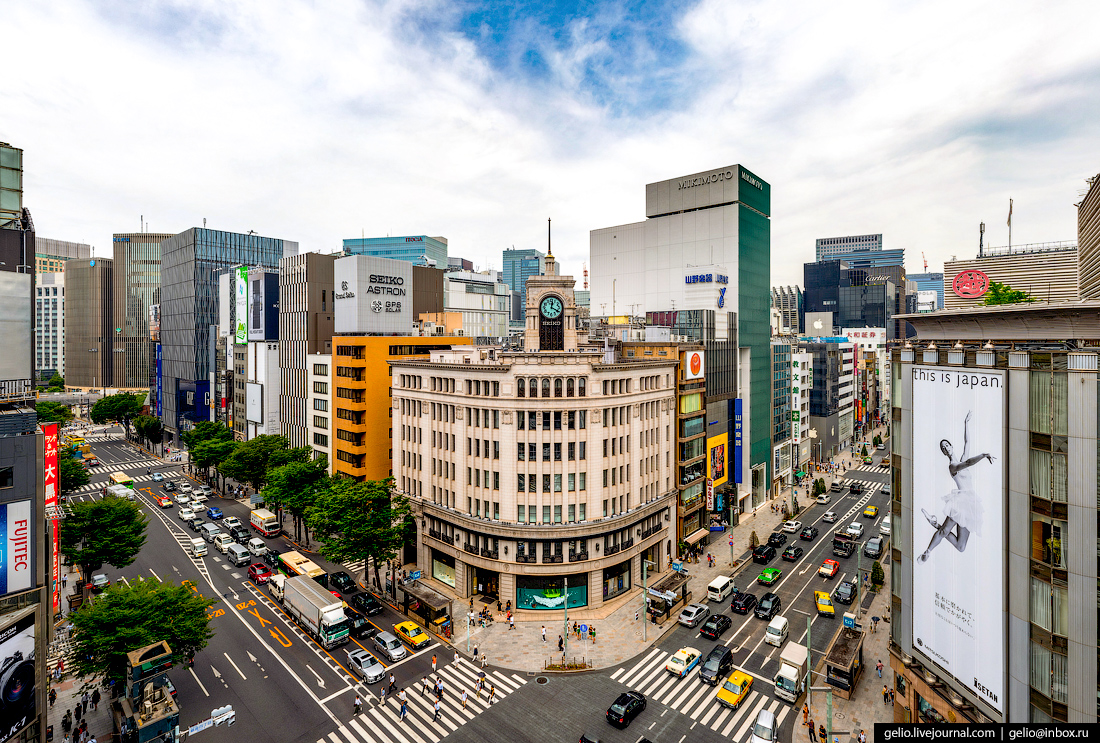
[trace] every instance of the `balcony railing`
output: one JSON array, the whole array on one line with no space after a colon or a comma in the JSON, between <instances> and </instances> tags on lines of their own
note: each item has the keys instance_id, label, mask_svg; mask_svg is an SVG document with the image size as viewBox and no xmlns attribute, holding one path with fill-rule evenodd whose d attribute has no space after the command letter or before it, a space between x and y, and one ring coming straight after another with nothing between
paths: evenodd
<instances>
[{"instance_id":1,"label":"balcony railing","mask_svg":"<svg viewBox=\"0 0 1100 743\"><path fill-rule=\"evenodd\" d=\"M629 549L633 546L634 542L633 538L620 542L620 549L623 550Z\"/></svg>"},{"instance_id":2,"label":"balcony railing","mask_svg":"<svg viewBox=\"0 0 1100 743\"><path fill-rule=\"evenodd\" d=\"M613 555L619 552L623 548L618 544L614 544L616 545L605 546L604 552L605 556Z\"/></svg>"},{"instance_id":3,"label":"balcony railing","mask_svg":"<svg viewBox=\"0 0 1100 743\"><path fill-rule=\"evenodd\" d=\"M523 555L517 555L515 559L516 563L536 563L537 561L536 556L534 555L527 556Z\"/></svg>"},{"instance_id":4,"label":"balcony railing","mask_svg":"<svg viewBox=\"0 0 1100 743\"><path fill-rule=\"evenodd\" d=\"M589 556L587 552L569 552L569 562L583 561L588 560Z\"/></svg>"},{"instance_id":5,"label":"balcony railing","mask_svg":"<svg viewBox=\"0 0 1100 743\"><path fill-rule=\"evenodd\" d=\"M559 554L555 555L543 555L543 563L563 563L563 555Z\"/></svg>"},{"instance_id":6,"label":"balcony railing","mask_svg":"<svg viewBox=\"0 0 1100 743\"><path fill-rule=\"evenodd\" d=\"M463 548L465 551L476 555L479 551L475 545L467 544L463 544Z\"/></svg>"},{"instance_id":7,"label":"balcony railing","mask_svg":"<svg viewBox=\"0 0 1100 743\"><path fill-rule=\"evenodd\" d=\"M483 547L480 552L481 556L492 559L499 559L499 551L492 551Z\"/></svg>"}]
</instances>

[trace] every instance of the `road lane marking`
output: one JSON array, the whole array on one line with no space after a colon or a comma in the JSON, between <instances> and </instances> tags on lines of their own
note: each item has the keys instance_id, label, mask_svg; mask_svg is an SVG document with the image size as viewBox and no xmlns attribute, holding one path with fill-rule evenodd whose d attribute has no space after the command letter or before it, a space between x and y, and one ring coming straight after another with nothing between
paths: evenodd
<instances>
[{"instance_id":1,"label":"road lane marking","mask_svg":"<svg viewBox=\"0 0 1100 743\"><path fill-rule=\"evenodd\" d=\"M150 568L150 572L153 576L157 578L158 581L162 581L163 582L159 575L154 571Z\"/></svg>"},{"instance_id":2,"label":"road lane marking","mask_svg":"<svg viewBox=\"0 0 1100 743\"><path fill-rule=\"evenodd\" d=\"M326 704L333 699L343 694L352 689L352 687L348 686L338 691L337 691L325 698L320 700L321 704Z\"/></svg>"},{"instance_id":3,"label":"road lane marking","mask_svg":"<svg viewBox=\"0 0 1100 743\"><path fill-rule=\"evenodd\" d=\"M193 668L188 668L191 674L200 688L203 692L205 696L209 697L210 695L205 687L194 672Z\"/></svg>"},{"instance_id":4,"label":"road lane marking","mask_svg":"<svg viewBox=\"0 0 1100 743\"><path fill-rule=\"evenodd\" d=\"M227 653L222 653L242 678L243 680L247 680L247 678Z\"/></svg>"},{"instance_id":5,"label":"road lane marking","mask_svg":"<svg viewBox=\"0 0 1100 743\"><path fill-rule=\"evenodd\" d=\"M325 684L323 680L319 674L307 663L306 668L310 670L316 678L318 684L321 688L325 688Z\"/></svg>"}]
</instances>

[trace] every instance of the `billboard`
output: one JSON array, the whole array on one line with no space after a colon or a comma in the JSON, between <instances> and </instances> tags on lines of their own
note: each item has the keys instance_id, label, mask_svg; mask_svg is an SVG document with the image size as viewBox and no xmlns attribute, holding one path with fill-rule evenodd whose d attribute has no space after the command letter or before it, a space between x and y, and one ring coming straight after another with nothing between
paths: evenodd
<instances>
[{"instance_id":1,"label":"billboard","mask_svg":"<svg viewBox=\"0 0 1100 743\"><path fill-rule=\"evenodd\" d=\"M44 466L44 503L47 513L56 513L59 491L59 465L58 460L59 438L59 424L55 422L41 424L44 440L43 460ZM56 516L50 520L49 527L52 547L50 581L53 610L53 616L59 615L61 611L60 602L60 576L59 525Z\"/></svg>"},{"instance_id":2,"label":"billboard","mask_svg":"<svg viewBox=\"0 0 1100 743\"><path fill-rule=\"evenodd\" d=\"M263 417L262 394L263 386L259 383L248 382L246 385L246 420L255 423L263 423Z\"/></svg>"},{"instance_id":3,"label":"billboard","mask_svg":"<svg viewBox=\"0 0 1100 743\"><path fill-rule=\"evenodd\" d=\"M735 398L733 402L734 406L734 434L733 457L732 465L735 483L742 483L743 438L743 400L740 398Z\"/></svg>"},{"instance_id":4,"label":"billboard","mask_svg":"<svg viewBox=\"0 0 1100 743\"><path fill-rule=\"evenodd\" d=\"M0 631L0 740L8 740L36 718L35 630L35 612L30 613Z\"/></svg>"},{"instance_id":5,"label":"billboard","mask_svg":"<svg viewBox=\"0 0 1100 743\"><path fill-rule=\"evenodd\" d=\"M916 367L912 368L913 408L913 649L940 667L998 712L1004 712L1005 643L1004 618L1005 535L1004 522L1005 480L1004 475L1005 373L954 368Z\"/></svg>"},{"instance_id":6,"label":"billboard","mask_svg":"<svg viewBox=\"0 0 1100 743\"><path fill-rule=\"evenodd\" d=\"M156 381L155 385L156 397L155 401L156 417L161 418L163 415L163 387L162 364L162 346L159 342L156 346L155 365L155 377Z\"/></svg>"},{"instance_id":7,"label":"billboard","mask_svg":"<svg viewBox=\"0 0 1100 743\"><path fill-rule=\"evenodd\" d=\"M715 488L727 482L729 476L727 459L728 447L728 433L707 438L708 461L707 466L707 476Z\"/></svg>"},{"instance_id":8,"label":"billboard","mask_svg":"<svg viewBox=\"0 0 1100 743\"><path fill-rule=\"evenodd\" d=\"M681 354L681 363L683 371L683 378L685 381L705 378L705 374L704 355L702 351L690 351Z\"/></svg>"},{"instance_id":9,"label":"billboard","mask_svg":"<svg viewBox=\"0 0 1100 743\"><path fill-rule=\"evenodd\" d=\"M246 344L248 340L247 324L248 276L248 266L238 266L234 269L236 273L235 290L235 326L234 341L238 344Z\"/></svg>"},{"instance_id":10,"label":"billboard","mask_svg":"<svg viewBox=\"0 0 1100 743\"><path fill-rule=\"evenodd\" d=\"M0 596L31 588L33 581L31 566L31 500L25 500L0 504L0 531L3 535L4 542L0 547Z\"/></svg>"},{"instance_id":11,"label":"billboard","mask_svg":"<svg viewBox=\"0 0 1100 743\"><path fill-rule=\"evenodd\" d=\"M411 334L414 318L412 313L413 265L406 261L373 256L355 255L336 259L335 267L336 285L333 295L335 333Z\"/></svg>"},{"instance_id":12,"label":"billboard","mask_svg":"<svg viewBox=\"0 0 1100 743\"><path fill-rule=\"evenodd\" d=\"M249 270L248 341L278 340L279 279L277 273L260 269Z\"/></svg>"}]
</instances>

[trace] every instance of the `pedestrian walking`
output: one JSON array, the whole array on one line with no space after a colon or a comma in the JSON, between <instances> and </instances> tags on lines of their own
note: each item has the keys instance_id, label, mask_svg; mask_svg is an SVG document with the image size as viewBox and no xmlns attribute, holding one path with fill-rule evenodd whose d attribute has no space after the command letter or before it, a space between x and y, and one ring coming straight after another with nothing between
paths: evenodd
<instances>
[{"instance_id":1,"label":"pedestrian walking","mask_svg":"<svg viewBox=\"0 0 1100 743\"><path fill-rule=\"evenodd\" d=\"M454 655L454 665L457 666L459 662L460 658L460 656L458 651L456 648Z\"/></svg>"},{"instance_id":2,"label":"pedestrian walking","mask_svg":"<svg viewBox=\"0 0 1100 743\"><path fill-rule=\"evenodd\" d=\"M488 699L489 704L492 705L495 701L495 686L490 682L490 687Z\"/></svg>"},{"instance_id":3,"label":"pedestrian walking","mask_svg":"<svg viewBox=\"0 0 1100 743\"><path fill-rule=\"evenodd\" d=\"M461 695L462 708L465 710L468 697L467 691L464 688Z\"/></svg>"},{"instance_id":4,"label":"pedestrian walking","mask_svg":"<svg viewBox=\"0 0 1100 743\"><path fill-rule=\"evenodd\" d=\"M564 650L564 639L561 634L560 636L559 634L558 643L558 651L561 652Z\"/></svg>"},{"instance_id":5,"label":"pedestrian walking","mask_svg":"<svg viewBox=\"0 0 1100 743\"><path fill-rule=\"evenodd\" d=\"M482 653L481 660L481 667L485 669L487 662L487 655L486 653Z\"/></svg>"},{"instance_id":6,"label":"pedestrian walking","mask_svg":"<svg viewBox=\"0 0 1100 743\"><path fill-rule=\"evenodd\" d=\"M807 724L809 711L808 704L804 704L802 712L803 716L803 723L804 727Z\"/></svg>"},{"instance_id":7,"label":"pedestrian walking","mask_svg":"<svg viewBox=\"0 0 1100 743\"><path fill-rule=\"evenodd\" d=\"M889 704L890 698L889 690L886 684L885 686L884 684L882 693L883 697L883 701L884 705Z\"/></svg>"},{"instance_id":8,"label":"pedestrian walking","mask_svg":"<svg viewBox=\"0 0 1100 743\"><path fill-rule=\"evenodd\" d=\"M509 630L513 630L515 629L515 625L514 618L510 614L508 618L509 624Z\"/></svg>"},{"instance_id":9,"label":"pedestrian walking","mask_svg":"<svg viewBox=\"0 0 1100 743\"><path fill-rule=\"evenodd\" d=\"M81 706L79 702L74 706L73 712L75 720L79 723L81 716Z\"/></svg>"},{"instance_id":10,"label":"pedestrian walking","mask_svg":"<svg viewBox=\"0 0 1100 743\"><path fill-rule=\"evenodd\" d=\"M400 702L403 707L407 704L407 695L404 689L401 689L398 693L398 698Z\"/></svg>"},{"instance_id":11,"label":"pedestrian walking","mask_svg":"<svg viewBox=\"0 0 1100 743\"><path fill-rule=\"evenodd\" d=\"M404 702L402 702L400 711L399 720L401 722L403 722L407 715L407 704Z\"/></svg>"},{"instance_id":12,"label":"pedestrian walking","mask_svg":"<svg viewBox=\"0 0 1100 743\"><path fill-rule=\"evenodd\" d=\"M422 680L421 695L423 696L429 688L429 681L427 676L425 675Z\"/></svg>"},{"instance_id":13,"label":"pedestrian walking","mask_svg":"<svg viewBox=\"0 0 1100 743\"><path fill-rule=\"evenodd\" d=\"M437 700L434 704L434 713L433 722L440 718L440 702Z\"/></svg>"},{"instance_id":14,"label":"pedestrian walking","mask_svg":"<svg viewBox=\"0 0 1100 743\"><path fill-rule=\"evenodd\" d=\"M812 743L817 743L816 730L814 719L810 718L809 723L809 738Z\"/></svg>"},{"instance_id":15,"label":"pedestrian walking","mask_svg":"<svg viewBox=\"0 0 1100 743\"><path fill-rule=\"evenodd\" d=\"M596 639L596 633L594 625L589 625L589 637L590 641L594 644Z\"/></svg>"},{"instance_id":16,"label":"pedestrian walking","mask_svg":"<svg viewBox=\"0 0 1100 743\"><path fill-rule=\"evenodd\" d=\"M890 698L890 702L891 706L894 704L895 698L895 690L891 688L889 694Z\"/></svg>"},{"instance_id":17,"label":"pedestrian walking","mask_svg":"<svg viewBox=\"0 0 1100 743\"><path fill-rule=\"evenodd\" d=\"M542 640L544 643L547 642L546 637L546 628L544 624L541 629Z\"/></svg>"},{"instance_id":18,"label":"pedestrian walking","mask_svg":"<svg viewBox=\"0 0 1100 743\"><path fill-rule=\"evenodd\" d=\"M867 737L865 731L861 729L858 736L858 743L867 743Z\"/></svg>"},{"instance_id":19,"label":"pedestrian walking","mask_svg":"<svg viewBox=\"0 0 1100 743\"><path fill-rule=\"evenodd\" d=\"M396 684L395 677L392 670L389 675L389 685L387 691L391 692L396 690Z\"/></svg>"},{"instance_id":20,"label":"pedestrian walking","mask_svg":"<svg viewBox=\"0 0 1100 743\"><path fill-rule=\"evenodd\" d=\"M483 678L479 677L475 682L475 694L480 700L480 694L483 684Z\"/></svg>"},{"instance_id":21,"label":"pedestrian walking","mask_svg":"<svg viewBox=\"0 0 1100 743\"><path fill-rule=\"evenodd\" d=\"M101 694L98 688L93 690L91 698L92 705L94 710L98 710L98 704L101 700Z\"/></svg>"},{"instance_id":22,"label":"pedestrian walking","mask_svg":"<svg viewBox=\"0 0 1100 743\"><path fill-rule=\"evenodd\" d=\"M476 662L477 659L479 654L479 650L477 646L475 646L474 645L472 659Z\"/></svg>"},{"instance_id":23,"label":"pedestrian walking","mask_svg":"<svg viewBox=\"0 0 1100 743\"><path fill-rule=\"evenodd\" d=\"M362 706L362 702L361 698L357 692L353 705L353 712L356 716L361 713Z\"/></svg>"},{"instance_id":24,"label":"pedestrian walking","mask_svg":"<svg viewBox=\"0 0 1100 743\"><path fill-rule=\"evenodd\" d=\"M62 576L62 585L63 589L67 587L67 577L68 577L67 573Z\"/></svg>"},{"instance_id":25,"label":"pedestrian walking","mask_svg":"<svg viewBox=\"0 0 1100 743\"><path fill-rule=\"evenodd\" d=\"M384 706L386 699L386 689L384 686L380 691L380 695L379 706Z\"/></svg>"},{"instance_id":26,"label":"pedestrian walking","mask_svg":"<svg viewBox=\"0 0 1100 743\"><path fill-rule=\"evenodd\" d=\"M433 654L431 661L433 674L435 671L436 673L437 660L437 656Z\"/></svg>"},{"instance_id":27,"label":"pedestrian walking","mask_svg":"<svg viewBox=\"0 0 1100 743\"><path fill-rule=\"evenodd\" d=\"M818 730L819 738L822 743L828 743L827 731L824 724L820 724Z\"/></svg>"},{"instance_id":28,"label":"pedestrian walking","mask_svg":"<svg viewBox=\"0 0 1100 743\"><path fill-rule=\"evenodd\" d=\"M67 734L71 731L73 725L73 721L72 716L70 711L66 711L61 723L63 731Z\"/></svg>"},{"instance_id":29,"label":"pedestrian walking","mask_svg":"<svg viewBox=\"0 0 1100 743\"><path fill-rule=\"evenodd\" d=\"M876 668L879 678L883 678L882 677L883 664L880 658L876 664Z\"/></svg>"},{"instance_id":30,"label":"pedestrian walking","mask_svg":"<svg viewBox=\"0 0 1100 743\"><path fill-rule=\"evenodd\" d=\"M57 694L56 689L51 687L48 695L49 705L51 709L56 701Z\"/></svg>"},{"instance_id":31,"label":"pedestrian walking","mask_svg":"<svg viewBox=\"0 0 1100 743\"><path fill-rule=\"evenodd\" d=\"M81 700L82 714L86 716L87 709L90 702L90 695L86 690L82 695Z\"/></svg>"}]
</instances>

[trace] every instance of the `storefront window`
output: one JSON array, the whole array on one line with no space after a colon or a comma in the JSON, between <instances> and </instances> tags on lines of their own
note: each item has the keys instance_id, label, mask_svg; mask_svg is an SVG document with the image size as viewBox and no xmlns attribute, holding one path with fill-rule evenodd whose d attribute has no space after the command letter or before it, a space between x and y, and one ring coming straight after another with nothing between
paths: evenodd
<instances>
[{"instance_id":1,"label":"storefront window","mask_svg":"<svg viewBox=\"0 0 1100 743\"><path fill-rule=\"evenodd\" d=\"M560 576L516 576L516 594L517 608L537 610L561 610L565 605L565 579L568 579L568 608L582 607L587 605L587 574L576 574L564 577Z\"/></svg>"},{"instance_id":2,"label":"storefront window","mask_svg":"<svg viewBox=\"0 0 1100 743\"><path fill-rule=\"evenodd\" d=\"M437 580L453 588L455 587L455 563L453 557L432 549L432 577Z\"/></svg>"},{"instance_id":3,"label":"storefront window","mask_svg":"<svg viewBox=\"0 0 1100 743\"><path fill-rule=\"evenodd\" d=\"M918 716L919 721L925 723L942 724L947 723L947 719L930 705L931 704L917 693L916 700Z\"/></svg>"},{"instance_id":4,"label":"storefront window","mask_svg":"<svg viewBox=\"0 0 1100 743\"><path fill-rule=\"evenodd\" d=\"M603 596L605 600L615 597L630 590L630 579L631 561L628 560L603 571Z\"/></svg>"}]
</instances>

